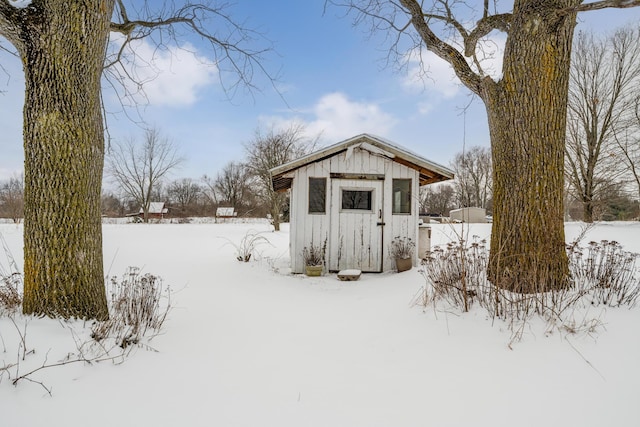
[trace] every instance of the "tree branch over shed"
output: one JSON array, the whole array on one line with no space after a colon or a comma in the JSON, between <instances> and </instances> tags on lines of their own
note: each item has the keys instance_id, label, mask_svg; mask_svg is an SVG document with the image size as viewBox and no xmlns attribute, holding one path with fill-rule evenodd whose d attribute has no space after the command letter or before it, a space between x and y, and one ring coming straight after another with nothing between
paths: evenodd
<instances>
[{"instance_id":1,"label":"tree branch over shed","mask_svg":"<svg viewBox=\"0 0 640 427\"><path fill-rule=\"evenodd\" d=\"M491 15L486 15L476 23L476 27L471 32L464 40L465 50L465 56L472 56L475 52L476 45L481 38L486 36L494 30L499 30L506 33L509 33L512 14L508 13L503 14Z\"/></svg>"},{"instance_id":2,"label":"tree branch over shed","mask_svg":"<svg viewBox=\"0 0 640 427\"><path fill-rule=\"evenodd\" d=\"M562 9L558 12L562 15L566 15L571 13L593 11L608 8L620 8L618 9L640 6L640 0L604 0L591 3L583 3L576 6L571 7Z\"/></svg>"},{"instance_id":3,"label":"tree branch over shed","mask_svg":"<svg viewBox=\"0 0 640 427\"><path fill-rule=\"evenodd\" d=\"M473 71L461 53L454 48L448 43L439 38L432 30L428 22L431 15L423 13L422 7L417 0L400 0L400 2L410 15L413 26L424 42L426 48L451 65L455 73L464 85L468 87L473 93L480 95L481 91L482 77ZM440 17L444 20L450 23L450 18Z\"/></svg>"},{"instance_id":4,"label":"tree branch over shed","mask_svg":"<svg viewBox=\"0 0 640 427\"><path fill-rule=\"evenodd\" d=\"M231 15L227 12L228 4L214 5L209 2L193 3L189 1L180 6L172 2L164 2L160 10L151 11L151 2L144 2L144 7L137 11L140 16L136 19L132 17L131 8L122 0L116 0L115 12L110 27L111 32L123 35L124 39L118 51L106 64L105 68L113 66L120 62L126 49L132 41L151 37L154 32L158 35L153 44L160 48L165 47L165 37L177 44L180 33L180 27L184 26L190 34L195 34L208 44L214 55L215 63L219 70L235 76L235 80L228 84L220 72L219 80L226 92L233 92L240 87L247 88L250 92L259 90L255 82L255 74L261 74L267 77L273 86L277 77L268 71L263 64L263 55L272 50L271 44L261 48L249 48L257 39L266 40L263 34L251 29L232 19ZM225 63L228 67L225 71L222 67Z\"/></svg>"}]
</instances>

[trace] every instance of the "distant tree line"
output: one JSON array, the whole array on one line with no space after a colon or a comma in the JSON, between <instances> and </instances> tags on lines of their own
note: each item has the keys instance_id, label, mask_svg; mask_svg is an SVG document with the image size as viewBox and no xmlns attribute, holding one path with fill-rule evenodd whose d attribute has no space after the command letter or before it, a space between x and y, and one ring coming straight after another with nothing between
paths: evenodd
<instances>
[{"instance_id":1,"label":"distant tree line","mask_svg":"<svg viewBox=\"0 0 640 427\"><path fill-rule=\"evenodd\" d=\"M270 168L285 162L281 157L268 159L267 146L282 144L283 134L272 130L266 133L257 132L254 140L246 146L246 151L250 153L244 161L230 161L214 176L206 175L198 179L191 178L167 179L156 182L146 200L164 202L169 209L169 216L177 218L214 216L218 207L233 207L239 217L270 217L273 221L275 209L279 209L278 221L288 221L288 198L286 193L275 193L271 190L267 172ZM456 155L450 165L457 177L452 181L426 186L420 189L419 207L421 213L439 216L448 216L450 210L462 207L483 207L490 215L492 211L492 176L490 152L488 147L474 146ZM627 174L627 180L623 169L619 168L618 179L598 184L607 188L607 192L592 200L595 220L630 220L640 218L638 195L634 190L633 175ZM23 218L23 188L21 176L15 176L5 181L0 181L0 218L11 218L16 224ZM140 198L121 189L102 192L102 214L107 217L123 217L128 214L137 214L142 206ZM584 202L576 197L568 175L565 197L565 211L567 219L584 220ZM289 154L282 158L291 160L309 151L316 143L303 139L289 147ZM295 135L288 135L289 140L296 140ZM293 133L300 137L302 130Z\"/></svg>"},{"instance_id":2,"label":"distant tree line","mask_svg":"<svg viewBox=\"0 0 640 427\"><path fill-rule=\"evenodd\" d=\"M486 209L490 214L492 206L492 166L490 149L486 147L474 146L455 155L450 165L455 174L455 178L453 181L422 187L420 194L420 209L422 213L441 216L448 216L450 210L462 207L480 207Z\"/></svg>"},{"instance_id":3,"label":"distant tree line","mask_svg":"<svg viewBox=\"0 0 640 427\"><path fill-rule=\"evenodd\" d=\"M215 176L205 175L199 179L187 178L168 180L169 175L183 162L171 140L161 136L157 129L146 130L142 143L132 139L122 143L114 142L107 155L106 174L116 190L103 193L102 199L102 210L104 216L117 217L141 212L146 222L149 217L149 207L152 202L164 202L171 217L214 216L218 207L232 207L238 216L269 217L277 231L281 220L288 221L288 194L274 192L271 186L270 169L304 155L314 148L318 138L308 138L302 125L294 124L284 129L256 130L253 139L245 144L245 160L228 162Z\"/></svg>"}]
</instances>

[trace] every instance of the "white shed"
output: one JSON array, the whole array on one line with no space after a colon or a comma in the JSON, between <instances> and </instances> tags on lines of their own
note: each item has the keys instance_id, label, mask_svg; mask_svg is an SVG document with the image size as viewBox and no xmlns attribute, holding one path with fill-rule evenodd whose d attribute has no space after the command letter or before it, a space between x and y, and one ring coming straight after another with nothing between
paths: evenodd
<instances>
[{"instance_id":1,"label":"white shed","mask_svg":"<svg viewBox=\"0 0 640 427\"><path fill-rule=\"evenodd\" d=\"M303 273L305 269L302 253L304 248L313 245L326 247L325 266L330 271L338 271L346 269L358 269L364 272L380 272L395 269L395 261L389 257L388 245L396 237L407 237L417 244L418 238L418 195L420 186L453 178L453 173L450 169L425 159L385 139L367 134L361 134L275 168L271 170L273 188L277 191L291 190L290 211L290 247L292 272ZM416 254L412 263L418 262Z\"/></svg>"},{"instance_id":2,"label":"white shed","mask_svg":"<svg viewBox=\"0 0 640 427\"><path fill-rule=\"evenodd\" d=\"M451 210L449 214L450 220L455 222L478 223L486 223L486 212L485 208L475 207L460 208L462 209Z\"/></svg>"}]
</instances>

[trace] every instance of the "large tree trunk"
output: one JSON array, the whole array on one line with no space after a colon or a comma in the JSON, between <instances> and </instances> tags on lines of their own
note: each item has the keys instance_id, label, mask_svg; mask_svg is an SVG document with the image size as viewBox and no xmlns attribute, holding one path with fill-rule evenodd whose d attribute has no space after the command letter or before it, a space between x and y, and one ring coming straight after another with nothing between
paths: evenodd
<instances>
[{"instance_id":1,"label":"large tree trunk","mask_svg":"<svg viewBox=\"0 0 640 427\"><path fill-rule=\"evenodd\" d=\"M486 105L492 144L494 186L493 223L488 274L491 281L498 286L512 291L529 293L549 290L565 286L568 276L568 262L566 253L563 217L563 183L568 82L571 45L576 15L559 17L549 11L563 5L572 6L576 1L550 1L528 0L516 2L511 26L521 30L511 32L505 49L503 79L498 85L487 85L482 97Z\"/></svg>"},{"instance_id":2,"label":"large tree trunk","mask_svg":"<svg viewBox=\"0 0 640 427\"><path fill-rule=\"evenodd\" d=\"M78 1L48 0L32 4L35 11L26 24L20 37L24 42L20 50L25 70L26 94L24 113L25 182L24 275L24 313L53 316L104 319L108 317L103 272L100 196L104 154L104 132L101 112L100 81L114 0Z\"/></svg>"}]
</instances>

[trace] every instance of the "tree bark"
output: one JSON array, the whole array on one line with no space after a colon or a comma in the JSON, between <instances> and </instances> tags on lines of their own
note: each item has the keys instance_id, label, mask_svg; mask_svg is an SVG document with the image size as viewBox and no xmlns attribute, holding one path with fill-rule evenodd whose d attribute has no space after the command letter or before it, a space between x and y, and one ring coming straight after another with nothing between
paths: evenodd
<instances>
[{"instance_id":1,"label":"tree bark","mask_svg":"<svg viewBox=\"0 0 640 427\"><path fill-rule=\"evenodd\" d=\"M594 222L594 218L593 200L585 197L583 200L583 222L588 223L592 223Z\"/></svg>"},{"instance_id":2,"label":"tree bark","mask_svg":"<svg viewBox=\"0 0 640 427\"><path fill-rule=\"evenodd\" d=\"M272 218L272 224L274 227L274 231L280 231L280 216L282 212L282 196L278 193L271 190L272 194L270 195L271 201L270 211Z\"/></svg>"},{"instance_id":3,"label":"tree bark","mask_svg":"<svg viewBox=\"0 0 640 427\"><path fill-rule=\"evenodd\" d=\"M553 12L563 4L567 7L580 3L574 0L556 1L525 0L515 2L512 25L518 31L511 31L505 49L502 81L496 84L484 85L481 96L485 103L488 116L492 147L494 195L493 224L488 272L490 281L500 287L516 292L532 293L560 288L566 285L568 276L568 260L566 255L563 216L563 186L567 99L571 45L576 18L574 14L559 16Z\"/></svg>"},{"instance_id":4,"label":"tree bark","mask_svg":"<svg viewBox=\"0 0 640 427\"><path fill-rule=\"evenodd\" d=\"M114 0L79 1L48 0L32 3L31 17L23 22L20 38L23 42L19 48L25 71L24 143L25 155L24 300L23 309L26 314L82 318L108 319L103 270L100 198L104 153L104 131L101 110L100 85Z\"/></svg>"}]
</instances>

